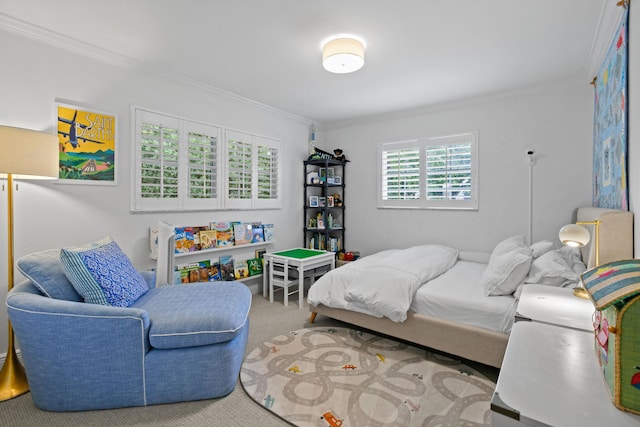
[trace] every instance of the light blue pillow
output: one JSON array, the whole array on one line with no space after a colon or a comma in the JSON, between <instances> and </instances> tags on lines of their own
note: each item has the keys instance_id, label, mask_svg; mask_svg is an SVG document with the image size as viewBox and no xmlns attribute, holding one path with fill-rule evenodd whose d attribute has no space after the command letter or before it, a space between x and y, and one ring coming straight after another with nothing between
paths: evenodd
<instances>
[{"instance_id":1,"label":"light blue pillow","mask_svg":"<svg viewBox=\"0 0 640 427\"><path fill-rule=\"evenodd\" d=\"M60 249L51 249L23 256L17 262L18 270L27 278L46 296L51 298L79 302L83 301L82 297L78 294L69 280L66 276L60 260Z\"/></svg>"},{"instance_id":2,"label":"light blue pillow","mask_svg":"<svg viewBox=\"0 0 640 427\"><path fill-rule=\"evenodd\" d=\"M85 302L89 303L122 307L127 307L134 303L137 299L148 291L148 286L142 275L134 267L115 241L108 237L98 241L75 248L63 248L60 253L60 258L66 275L76 290L83 298Z\"/></svg>"}]
</instances>

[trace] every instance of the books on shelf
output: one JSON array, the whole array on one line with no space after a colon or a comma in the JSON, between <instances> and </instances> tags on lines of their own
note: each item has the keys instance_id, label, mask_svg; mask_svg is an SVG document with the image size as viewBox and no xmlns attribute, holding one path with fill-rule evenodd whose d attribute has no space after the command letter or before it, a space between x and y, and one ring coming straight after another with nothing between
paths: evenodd
<instances>
[{"instance_id":1,"label":"books on shelf","mask_svg":"<svg viewBox=\"0 0 640 427\"><path fill-rule=\"evenodd\" d=\"M261 222L253 222L251 225L251 239L250 243L258 243L263 242L265 241L264 236L264 231Z\"/></svg>"},{"instance_id":2,"label":"books on shelf","mask_svg":"<svg viewBox=\"0 0 640 427\"><path fill-rule=\"evenodd\" d=\"M243 223L234 223L234 237L236 245L242 245L250 243L252 239L252 224L245 222Z\"/></svg>"},{"instance_id":3,"label":"books on shelf","mask_svg":"<svg viewBox=\"0 0 640 427\"><path fill-rule=\"evenodd\" d=\"M209 273L210 261L206 260L188 264L177 268L178 274L176 275L178 279L178 283L187 284L185 283L208 282L209 280Z\"/></svg>"},{"instance_id":4,"label":"books on shelf","mask_svg":"<svg viewBox=\"0 0 640 427\"><path fill-rule=\"evenodd\" d=\"M200 249L209 249L217 247L217 234L216 230L212 230L208 229L209 230L203 230L199 232L199 239Z\"/></svg>"},{"instance_id":5,"label":"books on shelf","mask_svg":"<svg viewBox=\"0 0 640 427\"><path fill-rule=\"evenodd\" d=\"M236 280L239 280L244 278L249 277L249 271L248 264L246 260L240 260L234 262L234 276Z\"/></svg>"},{"instance_id":6,"label":"books on shelf","mask_svg":"<svg viewBox=\"0 0 640 427\"><path fill-rule=\"evenodd\" d=\"M220 256L219 262L220 264L220 268L222 280L228 281L230 280L234 280L235 276L234 264L234 260L233 256L229 255Z\"/></svg>"},{"instance_id":7,"label":"books on shelf","mask_svg":"<svg viewBox=\"0 0 640 427\"><path fill-rule=\"evenodd\" d=\"M210 228L216 231L216 239L217 247L225 247L234 245L234 231L232 222L224 221L226 222L212 222Z\"/></svg>"},{"instance_id":8,"label":"books on shelf","mask_svg":"<svg viewBox=\"0 0 640 427\"><path fill-rule=\"evenodd\" d=\"M263 231L264 241L270 241L274 240L274 224L263 224L262 227Z\"/></svg>"},{"instance_id":9,"label":"books on shelf","mask_svg":"<svg viewBox=\"0 0 640 427\"><path fill-rule=\"evenodd\" d=\"M186 253L195 251L196 249L194 240L193 229L192 227L175 227L175 253Z\"/></svg>"},{"instance_id":10,"label":"books on shelf","mask_svg":"<svg viewBox=\"0 0 640 427\"><path fill-rule=\"evenodd\" d=\"M208 270L208 278L210 282L217 281L222 281L222 277L220 268L220 264L217 262L212 262Z\"/></svg>"},{"instance_id":11,"label":"books on shelf","mask_svg":"<svg viewBox=\"0 0 640 427\"><path fill-rule=\"evenodd\" d=\"M218 222L211 222L209 226L186 226L174 227L175 237L175 254L185 254L202 250L250 244L257 244L274 240L274 224L263 224L259 221L250 222L228 221L220 221ZM150 254L153 259L157 259L158 235L158 227L150 227L149 236Z\"/></svg>"},{"instance_id":12,"label":"books on shelf","mask_svg":"<svg viewBox=\"0 0 640 427\"><path fill-rule=\"evenodd\" d=\"M249 276L253 276L258 275L263 273L263 258L253 258L255 259L251 259L247 260L248 269L249 273Z\"/></svg>"},{"instance_id":13,"label":"books on shelf","mask_svg":"<svg viewBox=\"0 0 640 427\"><path fill-rule=\"evenodd\" d=\"M331 237L327 238L324 234L320 233L315 233L309 240L309 249L325 250L335 252L342 250L342 242L341 238Z\"/></svg>"}]
</instances>

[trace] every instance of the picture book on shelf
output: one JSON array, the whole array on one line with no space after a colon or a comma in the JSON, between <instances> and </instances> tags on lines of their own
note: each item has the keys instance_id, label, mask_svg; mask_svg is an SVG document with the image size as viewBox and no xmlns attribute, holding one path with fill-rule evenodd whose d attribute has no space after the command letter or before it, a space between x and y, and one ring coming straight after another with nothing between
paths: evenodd
<instances>
[{"instance_id":1,"label":"picture book on shelf","mask_svg":"<svg viewBox=\"0 0 640 427\"><path fill-rule=\"evenodd\" d=\"M247 260L247 263L249 272L249 276L253 276L258 275L263 273L263 259L261 258L253 258L255 259L251 259Z\"/></svg>"},{"instance_id":2,"label":"picture book on shelf","mask_svg":"<svg viewBox=\"0 0 640 427\"><path fill-rule=\"evenodd\" d=\"M252 228L251 223L245 223L234 223L234 237L236 245L240 245L247 244L251 242L252 234Z\"/></svg>"},{"instance_id":3,"label":"picture book on shelf","mask_svg":"<svg viewBox=\"0 0 640 427\"><path fill-rule=\"evenodd\" d=\"M191 227L175 227L175 253L187 253L192 252L196 250L194 241L193 228Z\"/></svg>"},{"instance_id":4,"label":"picture book on shelf","mask_svg":"<svg viewBox=\"0 0 640 427\"><path fill-rule=\"evenodd\" d=\"M227 222L212 222L210 226L211 230L216 230L216 239L217 247L225 247L234 245L234 237L233 226L231 222L225 221Z\"/></svg>"},{"instance_id":5,"label":"picture book on shelf","mask_svg":"<svg viewBox=\"0 0 640 427\"><path fill-rule=\"evenodd\" d=\"M255 252L255 258L263 259L263 255L266 253L266 249L256 249Z\"/></svg>"},{"instance_id":6,"label":"picture book on shelf","mask_svg":"<svg viewBox=\"0 0 640 427\"><path fill-rule=\"evenodd\" d=\"M220 268L222 280L228 281L230 280L234 280L235 271L234 270L234 260L232 256L228 255L223 255L225 256L220 256Z\"/></svg>"},{"instance_id":7,"label":"picture book on shelf","mask_svg":"<svg viewBox=\"0 0 640 427\"><path fill-rule=\"evenodd\" d=\"M220 268L220 264L218 263L212 262L208 269L208 278L210 282L213 281L222 281L222 277Z\"/></svg>"},{"instance_id":8,"label":"picture book on shelf","mask_svg":"<svg viewBox=\"0 0 640 427\"><path fill-rule=\"evenodd\" d=\"M270 241L274 240L274 224L263 224L263 229L264 241Z\"/></svg>"},{"instance_id":9,"label":"picture book on shelf","mask_svg":"<svg viewBox=\"0 0 640 427\"><path fill-rule=\"evenodd\" d=\"M248 277L249 277L249 270L248 265L246 260L241 260L239 261L235 261L234 264L234 275L236 280L242 279Z\"/></svg>"},{"instance_id":10,"label":"picture book on shelf","mask_svg":"<svg viewBox=\"0 0 640 427\"><path fill-rule=\"evenodd\" d=\"M208 249L217 247L217 234L216 230L202 230L199 234L199 239L200 249Z\"/></svg>"},{"instance_id":11,"label":"picture book on shelf","mask_svg":"<svg viewBox=\"0 0 640 427\"><path fill-rule=\"evenodd\" d=\"M262 227L262 224L258 223L254 223L253 225L252 223L252 234L251 243L257 243L264 242L265 240L264 235L264 231Z\"/></svg>"},{"instance_id":12,"label":"picture book on shelf","mask_svg":"<svg viewBox=\"0 0 640 427\"><path fill-rule=\"evenodd\" d=\"M198 250L202 249L201 247L200 238L200 234L202 231L209 230L209 226L195 226L190 228L192 228L193 236L195 237L193 238L194 242L194 250Z\"/></svg>"},{"instance_id":13,"label":"picture book on shelf","mask_svg":"<svg viewBox=\"0 0 640 427\"><path fill-rule=\"evenodd\" d=\"M183 266L178 267L179 275L180 279L180 283L188 283L205 282L209 281L209 273L210 261L200 261L200 262L188 264Z\"/></svg>"}]
</instances>

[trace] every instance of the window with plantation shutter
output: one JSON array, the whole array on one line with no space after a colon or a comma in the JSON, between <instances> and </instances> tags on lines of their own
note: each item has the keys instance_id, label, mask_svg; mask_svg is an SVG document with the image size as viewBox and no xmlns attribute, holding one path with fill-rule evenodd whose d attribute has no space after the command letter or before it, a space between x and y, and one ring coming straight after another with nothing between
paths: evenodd
<instances>
[{"instance_id":1,"label":"window with plantation shutter","mask_svg":"<svg viewBox=\"0 0 640 427\"><path fill-rule=\"evenodd\" d=\"M273 208L280 207L280 175L279 171L280 159L280 146L279 141L261 137L256 137L257 157L257 196L259 207L264 208Z\"/></svg>"},{"instance_id":2,"label":"window with plantation shutter","mask_svg":"<svg viewBox=\"0 0 640 427\"><path fill-rule=\"evenodd\" d=\"M227 168L227 184L226 205L230 208L251 208L253 196L252 186L253 178L253 147L251 135L235 131L227 131L226 136Z\"/></svg>"},{"instance_id":3,"label":"window with plantation shutter","mask_svg":"<svg viewBox=\"0 0 640 427\"><path fill-rule=\"evenodd\" d=\"M134 107L133 113L135 125L134 138L133 190L132 211L176 211L191 210L280 208L280 141L179 118Z\"/></svg>"},{"instance_id":4,"label":"window with plantation shutter","mask_svg":"<svg viewBox=\"0 0 640 427\"><path fill-rule=\"evenodd\" d=\"M264 209L281 207L280 188L280 141L232 130L226 130L227 180L225 206L230 208L245 209Z\"/></svg>"},{"instance_id":5,"label":"window with plantation shutter","mask_svg":"<svg viewBox=\"0 0 640 427\"><path fill-rule=\"evenodd\" d=\"M427 138L403 142L383 143L379 145L379 193L378 206L385 208L477 209L478 203L477 186L477 131L462 134L432 138Z\"/></svg>"},{"instance_id":6,"label":"window with plantation shutter","mask_svg":"<svg viewBox=\"0 0 640 427\"><path fill-rule=\"evenodd\" d=\"M397 143L383 144L380 154L381 158L381 194L380 201L385 206L394 206L405 207L412 206L419 207L421 188L420 150L414 141Z\"/></svg>"},{"instance_id":7,"label":"window with plantation shutter","mask_svg":"<svg viewBox=\"0 0 640 427\"><path fill-rule=\"evenodd\" d=\"M185 209L213 209L222 207L220 195L220 144L222 129L218 127L183 120L183 125L186 142L183 144L186 148L185 158L186 162L186 169L185 198L183 205Z\"/></svg>"}]
</instances>

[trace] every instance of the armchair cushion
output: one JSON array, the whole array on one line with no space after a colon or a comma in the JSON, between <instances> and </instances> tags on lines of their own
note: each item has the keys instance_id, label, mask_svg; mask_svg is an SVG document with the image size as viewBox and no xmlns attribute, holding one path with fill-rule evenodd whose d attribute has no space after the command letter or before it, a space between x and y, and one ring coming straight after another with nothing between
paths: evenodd
<instances>
[{"instance_id":1,"label":"armchair cushion","mask_svg":"<svg viewBox=\"0 0 640 427\"><path fill-rule=\"evenodd\" d=\"M185 285L174 285L151 289L130 307L143 309L148 313L150 321L149 340L152 347L159 349L168 349L201 346L226 342L236 337L248 321L248 316L251 303L251 291L242 282L196 283Z\"/></svg>"},{"instance_id":2,"label":"armchair cushion","mask_svg":"<svg viewBox=\"0 0 640 427\"><path fill-rule=\"evenodd\" d=\"M22 257L17 261L17 265L19 272L29 279L39 290L44 295L50 298L79 302L83 301L82 297L75 289L66 276L62 265L60 261L60 249L51 249L30 254Z\"/></svg>"},{"instance_id":3,"label":"armchair cushion","mask_svg":"<svg viewBox=\"0 0 640 427\"><path fill-rule=\"evenodd\" d=\"M98 241L74 248L63 248L60 253L60 258L65 272L74 287L83 298L84 302L121 307L128 307L150 289L144 278L134 267L115 241L108 237Z\"/></svg>"}]
</instances>

